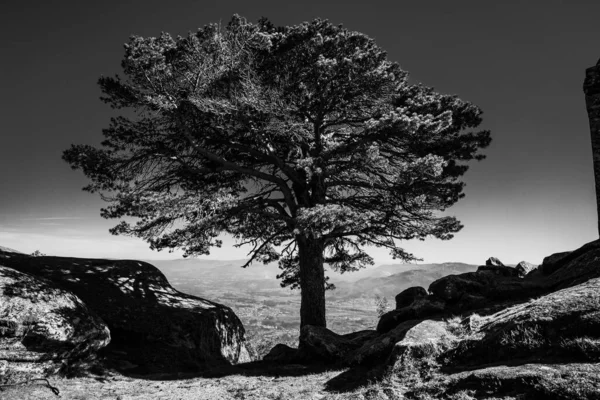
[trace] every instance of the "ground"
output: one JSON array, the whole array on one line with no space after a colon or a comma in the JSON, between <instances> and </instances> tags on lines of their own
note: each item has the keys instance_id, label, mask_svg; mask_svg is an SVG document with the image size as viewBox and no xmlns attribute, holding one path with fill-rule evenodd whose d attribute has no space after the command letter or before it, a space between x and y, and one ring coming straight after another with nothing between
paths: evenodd
<instances>
[{"instance_id":1,"label":"ground","mask_svg":"<svg viewBox=\"0 0 600 400\"><path fill-rule=\"evenodd\" d=\"M353 376L347 376L349 369L337 369L329 370L323 367L306 367L298 365L281 366L273 365L263 365L259 363L217 371L213 371L210 376L171 376L159 375L139 377L122 375L113 371L98 375L90 374L84 377L70 378L52 378L47 381L61 392L57 397L43 380L32 384L6 388L0 391L0 399L5 400L40 400L71 399L76 400L101 399L122 400L145 399L170 400L182 399L207 400L285 400L315 399L324 400L359 399L378 399L395 398L385 396L385 384L379 383L360 385L350 389L346 383L357 383ZM339 386L341 391L336 391L335 386ZM390 394L395 389L387 388Z\"/></svg>"}]
</instances>

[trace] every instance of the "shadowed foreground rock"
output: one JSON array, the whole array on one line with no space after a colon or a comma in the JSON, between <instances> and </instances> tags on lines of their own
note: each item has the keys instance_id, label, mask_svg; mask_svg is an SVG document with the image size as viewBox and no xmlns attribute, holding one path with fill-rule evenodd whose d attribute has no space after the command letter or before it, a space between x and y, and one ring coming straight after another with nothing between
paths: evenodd
<instances>
[{"instance_id":1,"label":"shadowed foreground rock","mask_svg":"<svg viewBox=\"0 0 600 400\"><path fill-rule=\"evenodd\" d=\"M326 328L322 327L308 325L301 328L298 353L301 358L306 361L319 361L329 363L336 363L345 359L353 350L357 349L369 340L378 336L376 331L369 330L359 331L344 335L339 335Z\"/></svg>"},{"instance_id":2,"label":"shadowed foreground rock","mask_svg":"<svg viewBox=\"0 0 600 400\"><path fill-rule=\"evenodd\" d=\"M233 364L251 361L245 343L245 332L241 322L229 307L180 292L171 287L164 275L152 265L139 261L68 258L58 257L32 257L24 255L0 253L0 260L3 264L15 269L48 279L73 292L104 320L110 329L112 342L108 348L133 367L139 366L138 372L170 372L201 368L219 364Z\"/></svg>"},{"instance_id":3,"label":"shadowed foreground rock","mask_svg":"<svg viewBox=\"0 0 600 400\"><path fill-rule=\"evenodd\" d=\"M41 378L94 358L97 351L107 345L110 340L109 330L102 320L91 311L77 296L46 281L1 265L3 260L0 261L0 385L32 378Z\"/></svg>"},{"instance_id":4,"label":"shadowed foreground rock","mask_svg":"<svg viewBox=\"0 0 600 400\"><path fill-rule=\"evenodd\" d=\"M429 296L425 297L418 297L409 305L402 308L390 311L382 315L377 326L377 332L381 334L390 331L401 323L405 321L416 319L420 319L440 314L445 311L445 303L434 296Z\"/></svg>"},{"instance_id":5,"label":"shadowed foreground rock","mask_svg":"<svg viewBox=\"0 0 600 400\"><path fill-rule=\"evenodd\" d=\"M263 357L263 361L277 363L292 363L298 361L299 359L298 349L289 346L284 344L277 344Z\"/></svg>"}]
</instances>

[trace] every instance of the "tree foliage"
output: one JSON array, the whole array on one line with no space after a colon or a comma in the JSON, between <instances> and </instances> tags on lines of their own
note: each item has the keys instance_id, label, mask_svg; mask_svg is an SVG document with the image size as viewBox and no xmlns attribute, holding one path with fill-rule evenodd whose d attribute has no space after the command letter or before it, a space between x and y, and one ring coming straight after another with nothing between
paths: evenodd
<instances>
[{"instance_id":1,"label":"tree foliage","mask_svg":"<svg viewBox=\"0 0 600 400\"><path fill-rule=\"evenodd\" d=\"M100 148L75 144L62 156L75 169L81 169L92 181L84 190L99 192L109 205L101 211L104 218L124 219L110 232L141 237L155 249L182 248L187 256L208 254L211 246L220 246L219 233L226 232L238 240L238 245L251 244L250 262L280 262L282 284L304 287L302 280L326 283L318 274L304 277L303 273L324 262L340 272L351 271L374 262L364 249L370 245L388 248L394 257L409 261L416 258L398 246L402 240L436 238L447 240L462 227L455 218L440 213L464 196L460 177L466 172L468 160L484 158L479 151L490 143L489 131L467 131L481 124L481 110L469 102L408 82L408 75L369 37L319 19L293 26L276 27L264 18L255 24L235 15L227 26L211 24L180 38L164 33L157 37L133 36L126 45L122 65L124 77L102 77L99 81L105 103L122 111L103 132L105 139Z\"/></svg>"}]
</instances>

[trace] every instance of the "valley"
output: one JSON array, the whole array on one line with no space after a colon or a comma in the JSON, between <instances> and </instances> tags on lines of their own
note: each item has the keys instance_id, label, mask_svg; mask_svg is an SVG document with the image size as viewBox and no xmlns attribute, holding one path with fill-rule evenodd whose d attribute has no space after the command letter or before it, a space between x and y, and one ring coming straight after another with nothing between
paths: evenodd
<instances>
[{"instance_id":1,"label":"valley","mask_svg":"<svg viewBox=\"0 0 600 400\"><path fill-rule=\"evenodd\" d=\"M256 358L263 356L276 344L281 343L297 346L300 321L300 291L281 288L277 276L279 270L276 264L263 265L259 263L242 269L245 260L215 260L182 259L178 260L147 260L163 272L173 287L180 291L223 304L231 308L242 321ZM375 328L378 320L377 299L387 300L388 310L394 309L394 296L410 286L422 286L427 288L431 282L445 275L476 271L477 266L463 263L443 263L438 264L388 264L365 269L352 273L340 274L333 271L326 272L337 288L327 292L327 323L329 329L340 334Z\"/></svg>"}]
</instances>

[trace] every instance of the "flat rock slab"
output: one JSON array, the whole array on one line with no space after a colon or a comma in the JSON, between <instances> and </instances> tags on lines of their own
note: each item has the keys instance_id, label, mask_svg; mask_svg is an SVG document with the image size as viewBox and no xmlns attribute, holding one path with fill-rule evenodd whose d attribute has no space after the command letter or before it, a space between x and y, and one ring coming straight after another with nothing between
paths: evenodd
<instances>
[{"instance_id":1,"label":"flat rock slab","mask_svg":"<svg viewBox=\"0 0 600 400\"><path fill-rule=\"evenodd\" d=\"M240 320L229 307L175 290L160 271L150 264L140 261L68 258L60 257L33 257L22 255L0 253L0 262L15 269L45 278L76 294L107 323L113 339L110 349L120 349L125 353L120 358L140 367L140 372L148 373L192 370L218 364L232 364L250 361L245 341L245 332Z\"/></svg>"},{"instance_id":2,"label":"flat rock slab","mask_svg":"<svg viewBox=\"0 0 600 400\"><path fill-rule=\"evenodd\" d=\"M64 366L71 366L76 363L95 356L96 351L106 346L110 341L110 333L105 323L76 296L71 292L57 287L52 283L1 265L0 259L0 384L47 376L57 372Z\"/></svg>"}]
</instances>

